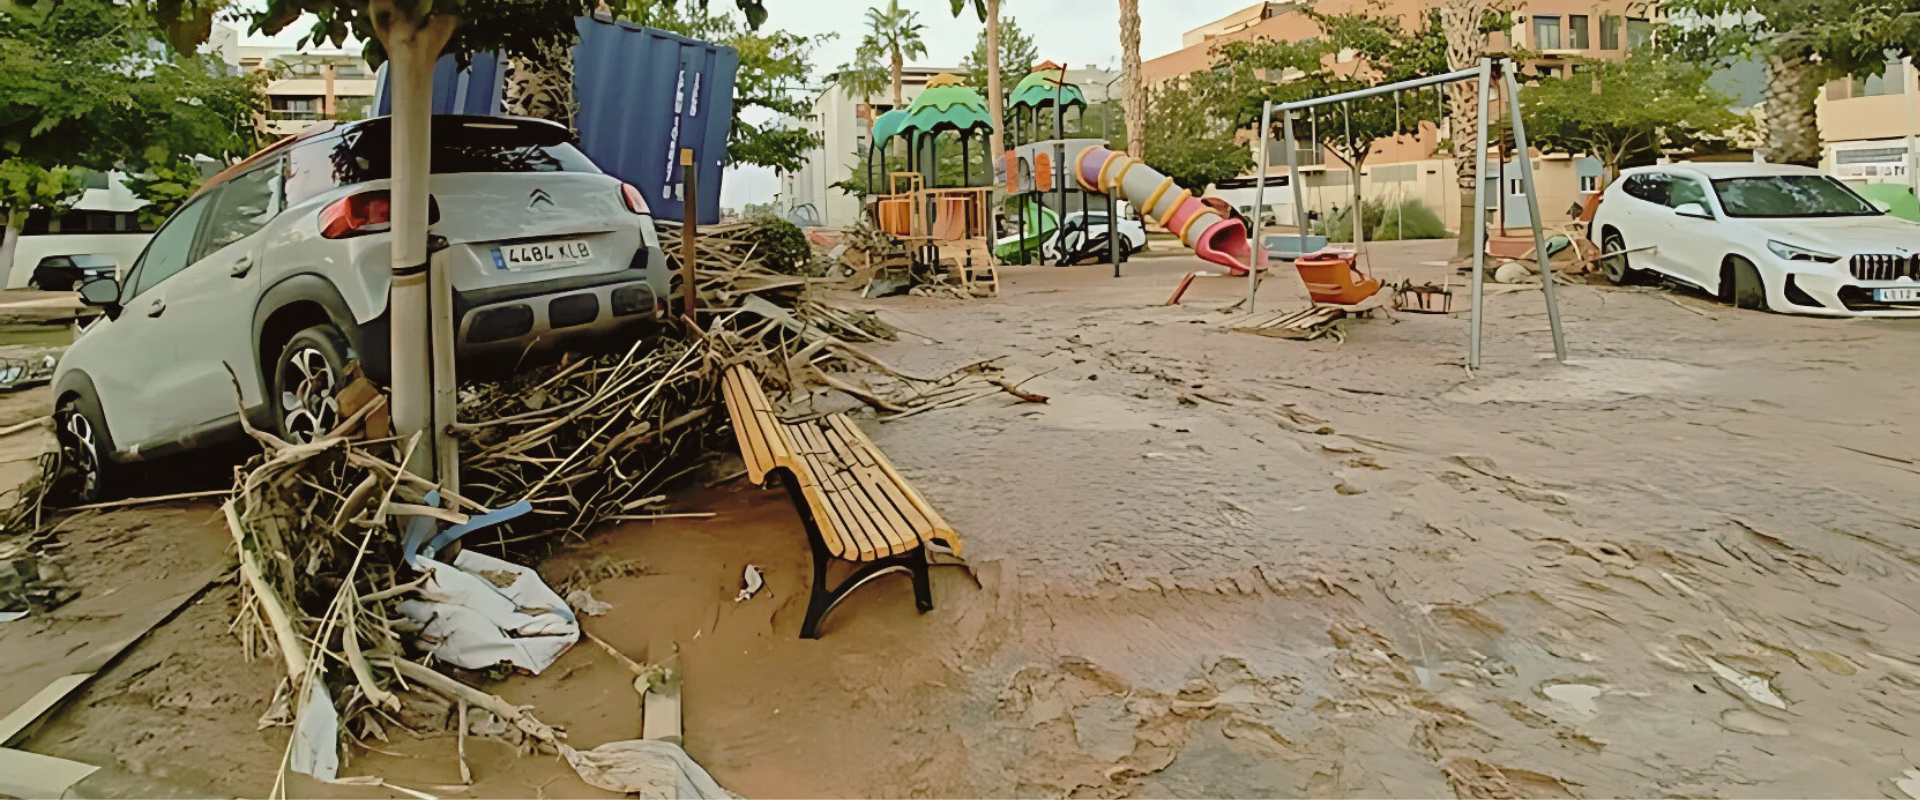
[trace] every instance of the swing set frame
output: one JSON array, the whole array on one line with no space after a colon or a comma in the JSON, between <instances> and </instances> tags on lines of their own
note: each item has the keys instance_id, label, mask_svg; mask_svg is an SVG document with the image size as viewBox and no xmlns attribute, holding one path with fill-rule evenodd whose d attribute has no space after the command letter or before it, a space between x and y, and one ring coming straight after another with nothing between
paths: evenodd
<instances>
[{"instance_id":1,"label":"swing set frame","mask_svg":"<svg viewBox=\"0 0 1920 800\"><path fill-rule=\"evenodd\" d=\"M1392 94L1397 99L1402 92L1464 81L1478 81L1478 106L1474 216L1468 366L1475 369L1481 365L1484 287L1488 240L1487 189L1489 114L1496 79L1503 82L1509 103L1513 133L1535 247L1535 253L1557 361L1565 363L1568 353L1542 226L1533 167L1521 112L1515 63L1510 59L1482 59L1477 67L1429 77L1406 80L1350 92L1279 104L1268 101L1263 106L1252 245L1264 263L1267 254L1260 233L1266 212L1264 201L1273 111L1281 111L1284 144L1299 236L1303 242L1309 228L1293 127L1296 113L1338 103L1344 113L1348 102ZM1247 308L1252 311L1260 272L1252 268L1249 272ZM1355 208L1351 213L1358 227L1361 211Z\"/></svg>"}]
</instances>

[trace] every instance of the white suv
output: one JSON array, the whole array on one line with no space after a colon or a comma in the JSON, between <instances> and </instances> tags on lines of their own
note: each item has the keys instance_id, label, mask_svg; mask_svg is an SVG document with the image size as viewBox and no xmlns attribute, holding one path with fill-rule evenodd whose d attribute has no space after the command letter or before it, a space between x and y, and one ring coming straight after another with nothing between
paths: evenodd
<instances>
[{"instance_id":1,"label":"white suv","mask_svg":"<svg viewBox=\"0 0 1920 800\"><path fill-rule=\"evenodd\" d=\"M288 439L305 440L328 430L340 419L334 400L346 362L357 359L372 380L386 381L389 361L389 121L379 118L335 126L318 126L269 148L210 180L159 229L121 283L102 279L82 286L82 298L107 312L66 353L53 380L55 415L63 449L83 475L78 494L90 501L105 494L120 466L240 438L239 415ZM623 346L659 328L670 279L646 202L636 189L600 172L571 142L571 132L556 124L521 118L437 116L433 119L430 249L449 258L461 377L510 371L563 351ZM228 369L240 379L238 399Z\"/></svg>"}]
</instances>

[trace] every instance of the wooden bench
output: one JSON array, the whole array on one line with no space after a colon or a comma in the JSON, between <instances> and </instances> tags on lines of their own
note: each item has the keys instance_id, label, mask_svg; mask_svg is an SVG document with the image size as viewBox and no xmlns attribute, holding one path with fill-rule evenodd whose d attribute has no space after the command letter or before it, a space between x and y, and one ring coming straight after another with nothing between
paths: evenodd
<instances>
[{"instance_id":1,"label":"wooden bench","mask_svg":"<svg viewBox=\"0 0 1920 800\"><path fill-rule=\"evenodd\" d=\"M958 556L962 546L956 533L855 424L841 413L795 422L781 420L763 391L758 377L745 365L729 367L723 378L723 393L750 480L764 486L771 475L780 476L806 525L812 550L813 572L811 595L800 636L818 639L820 621L850 593L883 574L899 571L911 576L917 606L922 613L932 609L928 547ZM851 574L836 586L828 588L828 567L835 559L857 565Z\"/></svg>"}]
</instances>

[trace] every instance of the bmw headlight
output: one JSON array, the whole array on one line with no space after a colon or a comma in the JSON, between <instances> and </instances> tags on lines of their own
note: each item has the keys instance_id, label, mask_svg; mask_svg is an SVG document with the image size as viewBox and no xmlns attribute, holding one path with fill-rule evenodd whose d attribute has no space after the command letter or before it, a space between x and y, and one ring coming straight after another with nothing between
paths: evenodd
<instances>
[{"instance_id":1,"label":"bmw headlight","mask_svg":"<svg viewBox=\"0 0 1920 800\"><path fill-rule=\"evenodd\" d=\"M1769 240L1768 245L1769 250L1780 258L1791 261L1802 261L1826 264L1834 263L1840 260L1840 256L1792 245L1778 241Z\"/></svg>"}]
</instances>

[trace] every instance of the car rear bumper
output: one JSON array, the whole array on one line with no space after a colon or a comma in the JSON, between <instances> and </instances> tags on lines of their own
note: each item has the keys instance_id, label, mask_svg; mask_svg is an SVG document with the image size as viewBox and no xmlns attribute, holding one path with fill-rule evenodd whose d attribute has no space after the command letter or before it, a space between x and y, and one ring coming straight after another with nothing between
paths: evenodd
<instances>
[{"instance_id":1,"label":"car rear bumper","mask_svg":"<svg viewBox=\"0 0 1920 800\"><path fill-rule=\"evenodd\" d=\"M551 360L566 352L595 352L627 348L634 340L656 335L663 325L665 297L656 291L648 269L638 268L610 274L572 277L454 294L458 373L462 379L496 377ZM390 376L390 309L349 335L369 377L384 384ZM646 262L664 270L665 256L657 248L650 248Z\"/></svg>"}]
</instances>

